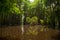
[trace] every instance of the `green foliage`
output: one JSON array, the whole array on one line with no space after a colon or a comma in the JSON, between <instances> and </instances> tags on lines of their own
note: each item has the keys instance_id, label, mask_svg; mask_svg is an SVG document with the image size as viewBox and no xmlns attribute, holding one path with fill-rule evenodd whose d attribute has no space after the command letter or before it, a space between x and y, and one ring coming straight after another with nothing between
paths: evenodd
<instances>
[{"instance_id":1,"label":"green foliage","mask_svg":"<svg viewBox=\"0 0 60 40\"><path fill-rule=\"evenodd\" d=\"M18 7L16 7L17 5L15 2L12 7L11 9L10 7L10 11L13 13L20 13L20 11Z\"/></svg>"},{"instance_id":2,"label":"green foliage","mask_svg":"<svg viewBox=\"0 0 60 40\"><path fill-rule=\"evenodd\" d=\"M40 19L40 23L43 25L44 24L44 20Z\"/></svg>"},{"instance_id":3,"label":"green foliage","mask_svg":"<svg viewBox=\"0 0 60 40\"><path fill-rule=\"evenodd\" d=\"M32 25L33 23L37 23L38 22L38 18L35 16L33 16L31 20Z\"/></svg>"},{"instance_id":4,"label":"green foliage","mask_svg":"<svg viewBox=\"0 0 60 40\"><path fill-rule=\"evenodd\" d=\"M31 22L31 18L30 17L26 17L26 22L29 23Z\"/></svg>"},{"instance_id":5,"label":"green foliage","mask_svg":"<svg viewBox=\"0 0 60 40\"><path fill-rule=\"evenodd\" d=\"M1 0L0 3L1 4L0 7L0 13L3 13L4 11L4 15L6 13L20 13L19 7L16 6L18 5L17 0L12 0L14 1L10 0Z\"/></svg>"},{"instance_id":6,"label":"green foliage","mask_svg":"<svg viewBox=\"0 0 60 40\"><path fill-rule=\"evenodd\" d=\"M33 18L28 17L26 18L26 22L32 24L34 24L38 22L38 18L35 16L31 17Z\"/></svg>"}]
</instances>

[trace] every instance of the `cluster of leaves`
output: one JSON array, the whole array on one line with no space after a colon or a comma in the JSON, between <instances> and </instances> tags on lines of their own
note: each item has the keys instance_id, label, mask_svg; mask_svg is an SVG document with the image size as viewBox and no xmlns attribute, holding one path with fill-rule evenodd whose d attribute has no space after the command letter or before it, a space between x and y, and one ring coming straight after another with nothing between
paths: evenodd
<instances>
[{"instance_id":1,"label":"cluster of leaves","mask_svg":"<svg viewBox=\"0 0 60 40\"><path fill-rule=\"evenodd\" d=\"M40 23L43 25L44 24L44 20L40 19Z\"/></svg>"},{"instance_id":2,"label":"cluster of leaves","mask_svg":"<svg viewBox=\"0 0 60 40\"><path fill-rule=\"evenodd\" d=\"M4 14L9 13L20 13L20 12L19 8L17 4L18 4L17 1L18 0L12 0L14 1L10 0L0 0L0 13L6 13Z\"/></svg>"},{"instance_id":3,"label":"cluster of leaves","mask_svg":"<svg viewBox=\"0 0 60 40\"><path fill-rule=\"evenodd\" d=\"M26 22L30 24L33 24L38 22L38 18L35 16L31 17L33 18L27 17L26 18Z\"/></svg>"}]
</instances>

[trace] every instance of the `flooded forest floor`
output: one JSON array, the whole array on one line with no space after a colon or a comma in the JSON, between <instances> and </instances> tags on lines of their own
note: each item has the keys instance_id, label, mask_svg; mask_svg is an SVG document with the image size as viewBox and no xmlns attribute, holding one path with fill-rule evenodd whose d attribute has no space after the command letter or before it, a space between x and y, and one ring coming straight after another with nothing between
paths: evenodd
<instances>
[{"instance_id":1,"label":"flooded forest floor","mask_svg":"<svg viewBox=\"0 0 60 40\"><path fill-rule=\"evenodd\" d=\"M23 35L22 33L21 26L9 26L0 28L0 40L60 40L60 31L58 30L53 29L45 27L43 27L40 25L31 26L27 25L24 25Z\"/></svg>"}]
</instances>

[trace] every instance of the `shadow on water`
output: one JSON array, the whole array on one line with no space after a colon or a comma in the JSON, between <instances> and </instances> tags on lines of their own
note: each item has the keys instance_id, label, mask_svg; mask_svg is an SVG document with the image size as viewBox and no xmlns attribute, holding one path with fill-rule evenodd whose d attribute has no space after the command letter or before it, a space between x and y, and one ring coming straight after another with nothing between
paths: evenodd
<instances>
[{"instance_id":1,"label":"shadow on water","mask_svg":"<svg viewBox=\"0 0 60 40\"><path fill-rule=\"evenodd\" d=\"M0 40L9 40L5 37L0 37Z\"/></svg>"},{"instance_id":2,"label":"shadow on water","mask_svg":"<svg viewBox=\"0 0 60 40\"><path fill-rule=\"evenodd\" d=\"M20 38L16 38L6 37L0 37L0 40L22 40Z\"/></svg>"},{"instance_id":3,"label":"shadow on water","mask_svg":"<svg viewBox=\"0 0 60 40\"><path fill-rule=\"evenodd\" d=\"M56 36L52 36L52 39L59 40L60 40L60 31Z\"/></svg>"}]
</instances>

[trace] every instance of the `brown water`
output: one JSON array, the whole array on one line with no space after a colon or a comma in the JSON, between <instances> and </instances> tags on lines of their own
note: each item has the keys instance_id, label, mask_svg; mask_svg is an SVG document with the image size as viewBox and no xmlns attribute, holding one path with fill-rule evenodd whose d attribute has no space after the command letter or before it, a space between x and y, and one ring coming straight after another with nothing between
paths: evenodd
<instances>
[{"instance_id":1,"label":"brown water","mask_svg":"<svg viewBox=\"0 0 60 40\"><path fill-rule=\"evenodd\" d=\"M21 27L19 26L13 26L9 27L11 26L8 27L0 28L0 40L58 40L57 36L59 33L59 31L57 30L49 29L48 28L46 32L46 30L42 31L39 31L43 28L39 26L41 25L36 25L36 27L33 27L33 28L33 32L37 27L37 32L39 32L35 35L31 33L29 34L27 34L25 33L29 31L27 30L32 30L32 29L28 29L31 28L27 25L24 25L24 34L22 35ZM45 27L44 29L46 29ZM59 38L59 40L60 40L60 39Z\"/></svg>"}]
</instances>

